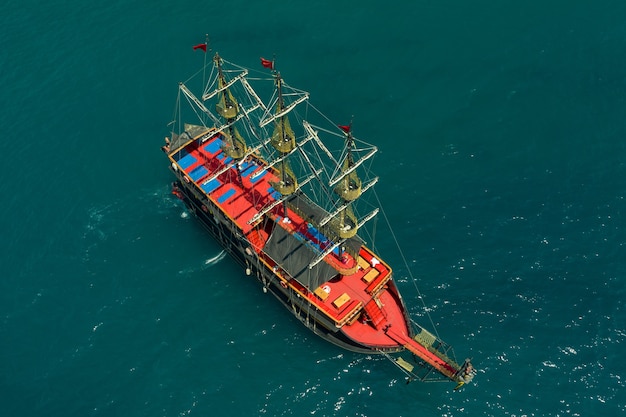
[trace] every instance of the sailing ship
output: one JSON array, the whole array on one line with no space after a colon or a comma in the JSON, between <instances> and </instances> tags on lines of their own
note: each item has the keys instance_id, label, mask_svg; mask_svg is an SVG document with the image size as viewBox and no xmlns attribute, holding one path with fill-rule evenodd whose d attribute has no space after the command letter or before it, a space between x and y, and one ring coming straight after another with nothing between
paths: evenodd
<instances>
[{"instance_id":1,"label":"sailing ship","mask_svg":"<svg viewBox=\"0 0 626 417\"><path fill-rule=\"evenodd\" d=\"M179 94L170 134L162 148L169 160L170 168L176 178L171 190L234 259L242 265L246 275L256 277L265 293L271 293L310 330L324 339L349 351L383 355L405 373L408 381L455 381L458 387L472 380L476 372L468 359L460 363L456 361L452 348L431 331L411 320L392 273L392 268L372 249L374 236L367 227L380 211L378 200L367 199L378 179L367 168L378 148L354 137L352 125L334 124L310 103L308 93L288 85L275 67L275 61L262 58L257 71L227 61L216 53L211 60L205 43L193 47L204 51L204 67L188 81L179 83ZM192 93L193 81L201 94Z\"/></svg>"}]
</instances>

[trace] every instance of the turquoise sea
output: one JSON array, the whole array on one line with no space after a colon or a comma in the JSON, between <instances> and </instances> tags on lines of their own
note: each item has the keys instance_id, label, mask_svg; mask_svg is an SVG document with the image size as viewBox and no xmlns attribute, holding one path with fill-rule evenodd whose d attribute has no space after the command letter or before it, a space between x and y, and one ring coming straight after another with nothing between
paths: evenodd
<instances>
[{"instance_id":1,"label":"turquoise sea","mask_svg":"<svg viewBox=\"0 0 626 417\"><path fill-rule=\"evenodd\" d=\"M620 357L626 347L626 2L614 0L584 1L422 1L387 3L372 1L145 1L7 0L0 5L0 124L3 134L0 228L0 415L5 416L503 416L617 416L626 413L626 367ZM402 374L384 359L345 352L312 335L229 259L170 194L171 175L160 148L174 109L178 83L199 70L204 54L191 48L209 34L212 48L232 62L259 67L259 56L274 57L287 83L310 92L312 103L341 124L353 117L357 136L380 147L373 167L381 178L377 188L440 336L455 347L457 358L471 357L479 372L473 384L453 393L454 384L405 383ZM397 258L389 255L405 299L417 321L427 321L425 308ZM383 239L377 247L384 254L394 242Z\"/></svg>"}]
</instances>

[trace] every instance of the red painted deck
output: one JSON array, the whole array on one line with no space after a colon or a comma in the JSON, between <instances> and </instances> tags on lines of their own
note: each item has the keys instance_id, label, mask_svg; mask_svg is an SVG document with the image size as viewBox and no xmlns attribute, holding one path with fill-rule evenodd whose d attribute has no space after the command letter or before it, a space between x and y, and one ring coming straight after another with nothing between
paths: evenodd
<instances>
[{"instance_id":1,"label":"red painted deck","mask_svg":"<svg viewBox=\"0 0 626 417\"><path fill-rule=\"evenodd\" d=\"M187 179L203 191L245 234L251 231L255 225L247 223L262 207L275 200L271 195L273 190L269 182L278 180L274 174L262 168L262 162L251 157L241 165L241 183L235 165L216 176L219 172L224 170L233 161L220 150L221 140L218 134L199 146L192 142L185 147L187 154L177 162L182 163L186 157L196 161L188 165L179 165L180 169L185 172ZM252 177L256 172L263 172L258 177Z\"/></svg>"},{"instance_id":2,"label":"red painted deck","mask_svg":"<svg viewBox=\"0 0 626 417\"><path fill-rule=\"evenodd\" d=\"M226 167L233 162L220 149L222 144L219 134L212 137L202 144L198 144L198 140L190 141L184 148L184 155L172 159L185 174L186 181L193 183L200 189L247 235L256 233L255 224L247 224L257 213L280 197L270 183L279 181L274 171L264 169L264 162L253 156L248 157L246 161L240 164L240 178L236 166ZM294 212L288 209L287 213L290 223L276 222L282 227L292 232L297 232L313 242L315 238L308 233L307 222ZM356 266L356 260L347 254L341 259L332 252L325 258L331 265L348 269ZM280 220L285 216L282 205L278 204L266 215L276 220ZM257 240L259 250L262 246L263 239L268 236L251 236L251 240Z\"/></svg>"},{"instance_id":3,"label":"red painted deck","mask_svg":"<svg viewBox=\"0 0 626 417\"><path fill-rule=\"evenodd\" d=\"M365 345L383 349L403 346L403 342L392 337L384 330L391 324L396 332L407 337L409 333L401 302L391 281L391 269L366 248L362 248L358 260L346 254L341 259L334 253L327 255L326 261L337 267L354 268L358 262L356 272L328 282L315 289L308 289L293 280L287 283L337 323L348 337ZM255 250L262 256L262 248L268 236L266 232L248 223L258 212L278 198L270 183L279 180L273 171L265 170L263 162L252 156L240 164L241 178L235 166L225 169L233 161L224 155L220 148L222 139L217 134L200 145L197 139L186 145L184 151L172 159L184 173L186 181L193 183L201 190L246 234ZM307 222L291 210L287 212L290 222L286 223L280 221L284 216L282 205L278 204L267 215L276 221L277 226L300 234L324 248L325 242L315 242L316 237L308 231Z\"/></svg>"},{"instance_id":4,"label":"red painted deck","mask_svg":"<svg viewBox=\"0 0 626 417\"><path fill-rule=\"evenodd\" d=\"M363 260L359 262L360 266L355 274L348 276L343 276L339 281L326 283L321 286L326 286L331 290L323 303L331 306L334 299L345 293L352 299L362 302L364 307L363 314L356 320L342 327L342 331L350 338L362 344L378 348L390 348L399 346L398 342L390 338L384 331L385 326L392 324L405 334L409 333L408 326L403 311L402 303L394 292L395 288L393 283L390 279L391 269L383 263L377 260L366 248L362 248L360 256ZM370 283L364 281L365 277L373 271L379 272ZM372 293L372 288L380 288L375 300ZM372 266L372 259L374 259L375 266Z\"/></svg>"}]
</instances>

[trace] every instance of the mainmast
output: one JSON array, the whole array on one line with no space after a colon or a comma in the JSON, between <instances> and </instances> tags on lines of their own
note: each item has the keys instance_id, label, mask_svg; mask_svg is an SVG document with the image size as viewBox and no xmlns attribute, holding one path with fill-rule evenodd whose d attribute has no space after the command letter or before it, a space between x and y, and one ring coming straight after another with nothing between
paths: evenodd
<instances>
[{"instance_id":1,"label":"mainmast","mask_svg":"<svg viewBox=\"0 0 626 417\"><path fill-rule=\"evenodd\" d=\"M273 188L284 196L293 194L296 190L298 186L296 176L291 168L287 157L297 146L295 136L290 124L285 105L282 89L283 82L279 72L274 71L275 82L277 93L277 100L274 124L275 124L270 143L280 154L280 181L272 184ZM283 203L283 212L287 220L286 199ZM271 67L273 70L273 61Z\"/></svg>"}]
</instances>

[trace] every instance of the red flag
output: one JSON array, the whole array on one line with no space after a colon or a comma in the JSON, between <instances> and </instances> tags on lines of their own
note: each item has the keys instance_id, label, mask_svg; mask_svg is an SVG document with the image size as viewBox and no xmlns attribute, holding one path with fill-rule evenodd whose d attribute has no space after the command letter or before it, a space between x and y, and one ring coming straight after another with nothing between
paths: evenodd
<instances>
[{"instance_id":1,"label":"red flag","mask_svg":"<svg viewBox=\"0 0 626 417\"><path fill-rule=\"evenodd\" d=\"M351 129L351 125L339 125L337 126L345 132L345 133L349 133Z\"/></svg>"},{"instance_id":2,"label":"red flag","mask_svg":"<svg viewBox=\"0 0 626 417\"><path fill-rule=\"evenodd\" d=\"M193 46L193 50L201 49L202 50L206 53L207 47L206 43L202 43L204 44L200 44Z\"/></svg>"},{"instance_id":3,"label":"red flag","mask_svg":"<svg viewBox=\"0 0 626 417\"><path fill-rule=\"evenodd\" d=\"M266 68L273 70L274 69L274 65L273 61L268 60L262 57L261 58L261 65Z\"/></svg>"}]
</instances>

